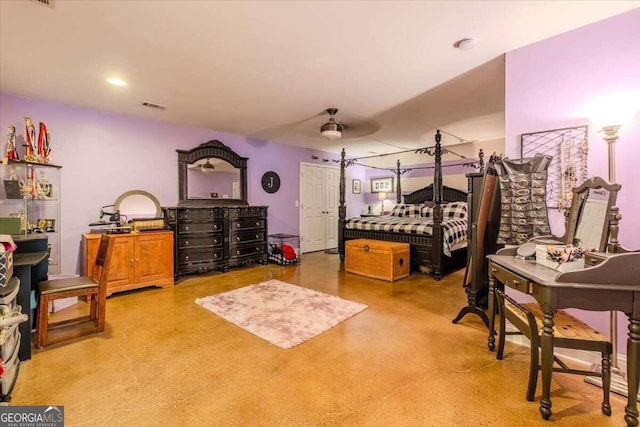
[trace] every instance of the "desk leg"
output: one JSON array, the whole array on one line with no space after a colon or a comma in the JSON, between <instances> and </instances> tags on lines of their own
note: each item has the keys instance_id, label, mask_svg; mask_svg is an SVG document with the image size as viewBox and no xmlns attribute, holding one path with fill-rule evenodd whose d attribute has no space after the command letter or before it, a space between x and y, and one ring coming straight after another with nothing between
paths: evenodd
<instances>
[{"instance_id":1,"label":"desk leg","mask_svg":"<svg viewBox=\"0 0 640 427\"><path fill-rule=\"evenodd\" d=\"M554 342L553 328L554 326L553 314L546 313L551 310L547 307L542 307L544 312L543 327L543 333L541 339L541 353L542 387L542 395L540 405L540 412L544 420L549 420L552 412L551 410L552 404L550 397L551 380L553 364ZM530 350L535 352L535 349Z\"/></svg>"},{"instance_id":2,"label":"desk leg","mask_svg":"<svg viewBox=\"0 0 640 427\"><path fill-rule=\"evenodd\" d=\"M495 310L496 306L495 295L495 278L490 273L489 280L488 303L489 328L488 341L488 347L491 352L495 349Z\"/></svg>"},{"instance_id":3,"label":"desk leg","mask_svg":"<svg viewBox=\"0 0 640 427\"><path fill-rule=\"evenodd\" d=\"M638 365L638 359L640 356L640 315L629 316L627 351L627 372L628 394L628 402L625 408L625 420L628 427L634 427L638 426L638 418L637 401L638 389L640 377L640 373Z\"/></svg>"}]
</instances>

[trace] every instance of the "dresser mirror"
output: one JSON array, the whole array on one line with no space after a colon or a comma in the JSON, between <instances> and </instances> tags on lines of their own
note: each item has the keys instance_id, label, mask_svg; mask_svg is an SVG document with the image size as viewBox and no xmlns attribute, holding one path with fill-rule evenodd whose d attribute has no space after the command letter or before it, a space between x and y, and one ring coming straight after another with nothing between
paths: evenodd
<instances>
[{"instance_id":1,"label":"dresser mirror","mask_svg":"<svg viewBox=\"0 0 640 427\"><path fill-rule=\"evenodd\" d=\"M580 243L583 248L588 249L594 248L599 251L605 251L609 235L609 214L611 207L615 205L618 191L622 188L620 184L610 183L599 177L592 177L579 186L572 189L572 202L569 215L566 237L566 243Z\"/></svg>"},{"instance_id":2,"label":"dresser mirror","mask_svg":"<svg viewBox=\"0 0 640 427\"><path fill-rule=\"evenodd\" d=\"M199 205L247 205L247 158L238 155L228 147L218 140L211 140L190 150L176 150L178 154L179 178L179 206Z\"/></svg>"}]
</instances>

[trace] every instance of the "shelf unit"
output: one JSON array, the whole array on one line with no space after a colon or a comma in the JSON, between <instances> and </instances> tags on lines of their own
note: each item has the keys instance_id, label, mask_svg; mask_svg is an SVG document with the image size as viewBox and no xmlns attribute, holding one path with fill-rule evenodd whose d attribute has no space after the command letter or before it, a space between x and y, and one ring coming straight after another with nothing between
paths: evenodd
<instances>
[{"instance_id":1,"label":"shelf unit","mask_svg":"<svg viewBox=\"0 0 640 427\"><path fill-rule=\"evenodd\" d=\"M49 253L49 274L60 274L60 246L61 242L60 229L60 213L61 167L57 165L8 160L10 161L0 163L0 178L4 184L0 186L0 218L15 217L19 218L20 225L9 234L18 235L44 234L48 237Z\"/></svg>"}]
</instances>

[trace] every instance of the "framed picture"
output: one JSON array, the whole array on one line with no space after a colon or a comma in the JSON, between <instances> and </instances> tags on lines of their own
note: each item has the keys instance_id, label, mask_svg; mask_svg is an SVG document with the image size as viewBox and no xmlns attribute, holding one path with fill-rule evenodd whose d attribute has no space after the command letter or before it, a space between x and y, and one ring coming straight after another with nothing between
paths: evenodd
<instances>
[{"instance_id":1,"label":"framed picture","mask_svg":"<svg viewBox=\"0 0 640 427\"><path fill-rule=\"evenodd\" d=\"M22 197L19 181L15 180L4 180L4 186L7 199L21 199Z\"/></svg>"},{"instance_id":2,"label":"framed picture","mask_svg":"<svg viewBox=\"0 0 640 427\"><path fill-rule=\"evenodd\" d=\"M352 193L355 194L360 194L361 192L361 181L358 179L353 179L352 182Z\"/></svg>"},{"instance_id":3,"label":"framed picture","mask_svg":"<svg viewBox=\"0 0 640 427\"><path fill-rule=\"evenodd\" d=\"M386 178L371 178L371 193L389 192L393 192L393 177Z\"/></svg>"}]
</instances>

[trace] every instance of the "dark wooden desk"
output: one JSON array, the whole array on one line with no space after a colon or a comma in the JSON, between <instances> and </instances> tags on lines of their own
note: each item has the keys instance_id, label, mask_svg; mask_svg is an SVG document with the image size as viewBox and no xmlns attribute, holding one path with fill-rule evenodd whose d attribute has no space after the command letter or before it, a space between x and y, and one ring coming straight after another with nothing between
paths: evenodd
<instances>
[{"instance_id":1,"label":"dark wooden desk","mask_svg":"<svg viewBox=\"0 0 640 427\"><path fill-rule=\"evenodd\" d=\"M539 410L544 420L548 420L551 415L550 391L554 348L553 328L554 324L554 315L558 309L573 308L594 311L608 311L615 310L624 312L630 320L627 347L628 402L625 408L625 420L628 426L638 426L637 396L640 371L638 366L640 355L640 253L631 253L612 256L598 266L561 274L554 270L538 265L533 261L518 260L513 255L515 251L510 248L489 256L489 325L488 348L493 351L495 347L494 331L496 303L495 295L496 281L508 287L533 296L539 303L544 314L541 342L542 394Z\"/></svg>"},{"instance_id":2,"label":"dark wooden desk","mask_svg":"<svg viewBox=\"0 0 640 427\"><path fill-rule=\"evenodd\" d=\"M31 309L31 292L36 289L39 281L47 280L48 270L48 239L45 234L44 235L12 237L17 246L14 255L14 275L20 279L20 287L17 299L17 303L22 306L22 313L29 315L29 321L21 323L19 327L21 335L21 339L18 357L22 361L31 359L31 329L33 321L35 317Z\"/></svg>"}]
</instances>

